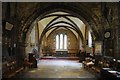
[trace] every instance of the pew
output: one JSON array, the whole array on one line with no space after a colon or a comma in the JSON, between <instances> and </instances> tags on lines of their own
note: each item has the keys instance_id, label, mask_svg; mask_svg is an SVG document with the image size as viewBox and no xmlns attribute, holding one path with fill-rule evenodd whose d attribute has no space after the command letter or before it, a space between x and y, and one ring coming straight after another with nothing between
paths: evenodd
<instances>
[{"instance_id":1,"label":"pew","mask_svg":"<svg viewBox=\"0 0 120 80\"><path fill-rule=\"evenodd\" d=\"M6 78L14 78L15 77L23 71L24 67L17 66L16 61L13 60L13 61L8 62L4 64L3 65L4 69L7 69L2 73L2 77L3 79Z\"/></svg>"}]
</instances>

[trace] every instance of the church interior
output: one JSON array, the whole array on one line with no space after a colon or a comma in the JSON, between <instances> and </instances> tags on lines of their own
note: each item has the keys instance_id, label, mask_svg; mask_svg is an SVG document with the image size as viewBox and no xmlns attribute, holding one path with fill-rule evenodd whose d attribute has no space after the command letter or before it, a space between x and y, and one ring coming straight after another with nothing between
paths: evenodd
<instances>
[{"instance_id":1,"label":"church interior","mask_svg":"<svg viewBox=\"0 0 120 80\"><path fill-rule=\"evenodd\" d=\"M115 80L120 78L120 8L120 2L72 2L16 2L2 2L2 43L0 43L2 46L2 79L6 79L16 78L19 80L23 80L28 78L39 79L37 80L44 79L65 79L78 80L82 79L101 80L115 79Z\"/></svg>"}]
</instances>

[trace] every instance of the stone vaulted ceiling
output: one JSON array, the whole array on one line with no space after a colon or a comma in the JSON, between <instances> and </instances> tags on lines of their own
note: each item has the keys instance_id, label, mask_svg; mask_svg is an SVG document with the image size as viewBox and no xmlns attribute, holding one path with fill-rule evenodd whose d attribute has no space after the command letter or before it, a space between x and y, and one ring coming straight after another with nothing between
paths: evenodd
<instances>
[{"instance_id":1,"label":"stone vaulted ceiling","mask_svg":"<svg viewBox=\"0 0 120 80\"><path fill-rule=\"evenodd\" d=\"M90 28L92 32L95 36L96 38L100 38L101 35L97 34L99 33L103 33L101 32L102 30L100 29L104 29L102 25L102 27L100 27L101 23L100 20L101 22L101 3L68 3L50 3L52 2L46 3L29 3L31 2L25 3L20 3L15 2L17 3L2 3L6 5L3 5L4 9L3 14L3 19L4 21L7 17L8 22L15 24L13 29L17 27L18 31L19 30L17 35L21 38L24 36L26 36L28 32L32 29L31 25L34 24L35 21L41 21L47 19L48 16L51 17L51 20L57 18L57 19L52 22L51 25L54 24L54 26L64 25L65 26L70 26L75 25L73 26L78 26L76 30L80 29L81 21L88 27ZM44 25L48 23L49 23L49 21L46 23L41 23ZM66 16L59 16L60 14L64 15ZM82 32L78 34L82 34L84 32L80 31ZM71 19L74 22L73 24L71 21ZM80 23L76 22L79 21ZM7 12L7 13L5 12L6 10ZM54 15L54 16L50 16L52 15ZM74 27L73 27L74 29L76 28ZM65 13L60 13L63 12ZM9 13L8 11L9 9ZM6 15L8 16L5 16Z\"/></svg>"}]
</instances>

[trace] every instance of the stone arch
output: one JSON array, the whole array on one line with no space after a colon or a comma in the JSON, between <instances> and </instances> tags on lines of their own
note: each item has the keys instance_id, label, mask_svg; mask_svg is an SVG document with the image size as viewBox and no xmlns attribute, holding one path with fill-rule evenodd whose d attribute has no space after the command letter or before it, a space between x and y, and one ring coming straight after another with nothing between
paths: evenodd
<instances>
[{"instance_id":1,"label":"stone arch","mask_svg":"<svg viewBox=\"0 0 120 80\"><path fill-rule=\"evenodd\" d=\"M90 12L88 9L86 10L82 9L85 8L86 9L85 7L81 5L82 6L74 5L74 6L63 4L58 4L52 3L52 5L47 5L44 7L41 8L43 9L38 9L37 11L33 13L33 15L29 17L27 21L25 22L25 26L21 28L24 30L22 31L24 34L25 30L27 34L25 35L29 35L28 34L31 30L32 29L31 26L33 22L34 24L34 21L38 21L44 18L41 16L45 16L47 14L54 12L61 11L69 13L78 18L82 20L86 25L92 29L95 36L99 38L98 32L99 33L96 29L95 29L98 25L96 21L94 20L93 16L93 14L95 18L96 17L93 13L92 16ZM97 21L99 22L98 18ZM91 25L92 22L92 27Z\"/></svg>"},{"instance_id":2,"label":"stone arch","mask_svg":"<svg viewBox=\"0 0 120 80\"><path fill-rule=\"evenodd\" d=\"M76 35L69 29L71 27L65 26L60 25L63 27L68 30L74 35L77 40L78 40ZM56 30L60 28L59 26L55 26L54 25L55 29L53 29L49 35L48 36L48 37Z\"/></svg>"}]
</instances>

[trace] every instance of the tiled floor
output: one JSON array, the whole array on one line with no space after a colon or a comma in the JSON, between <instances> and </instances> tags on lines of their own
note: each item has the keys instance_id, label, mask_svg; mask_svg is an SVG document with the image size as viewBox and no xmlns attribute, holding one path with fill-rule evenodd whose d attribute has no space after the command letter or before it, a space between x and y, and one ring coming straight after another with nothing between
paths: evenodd
<instances>
[{"instance_id":1,"label":"tiled floor","mask_svg":"<svg viewBox=\"0 0 120 80\"><path fill-rule=\"evenodd\" d=\"M94 75L93 75L87 71L82 67L82 64L77 61L67 60L40 60L38 64L38 68L37 69L27 70L24 74L23 78L94 78Z\"/></svg>"}]
</instances>

